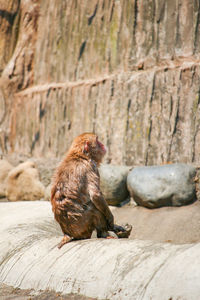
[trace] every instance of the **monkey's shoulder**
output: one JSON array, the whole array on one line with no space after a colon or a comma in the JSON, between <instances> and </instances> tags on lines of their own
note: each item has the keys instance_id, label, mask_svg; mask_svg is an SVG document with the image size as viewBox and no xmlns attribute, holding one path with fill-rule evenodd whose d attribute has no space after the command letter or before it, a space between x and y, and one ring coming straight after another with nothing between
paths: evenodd
<instances>
[{"instance_id":1,"label":"monkey's shoulder","mask_svg":"<svg viewBox=\"0 0 200 300\"><path fill-rule=\"evenodd\" d=\"M95 163L91 160L82 159L76 160L77 159L72 159L62 163L58 168L54 180L53 184L52 195L54 199L59 201L65 198L69 199L74 198L78 198L80 194L82 195L87 193L87 190L89 182L99 182L99 174L98 169Z\"/></svg>"},{"instance_id":2,"label":"monkey's shoulder","mask_svg":"<svg viewBox=\"0 0 200 300\"><path fill-rule=\"evenodd\" d=\"M83 175L86 173L90 172L94 172L99 175L98 168L95 161L91 159L85 159L81 158L77 159L78 158L70 158L72 159L65 160L62 162L61 163L57 170L57 173L59 177L61 176L65 176L68 174L72 175L70 177L79 175Z\"/></svg>"}]
</instances>

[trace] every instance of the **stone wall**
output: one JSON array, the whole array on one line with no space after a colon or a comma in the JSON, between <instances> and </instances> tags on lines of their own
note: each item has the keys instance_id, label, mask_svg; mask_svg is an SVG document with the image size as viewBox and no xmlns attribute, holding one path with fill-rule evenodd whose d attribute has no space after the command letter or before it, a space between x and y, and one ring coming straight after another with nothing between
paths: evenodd
<instances>
[{"instance_id":1,"label":"stone wall","mask_svg":"<svg viewBox=\"0 0 200 300\"><path fill-rule=\"evenodd\" d=\"M35 156L62 156L75 136L84 131L95 131L108 148L106 159L107 162L131 165L146 165L173 162L193 162L197 164L200 160L200 42L200 12L199 2L191 0L159 1L155 0L87 1L46 1L22 0L20 4L21 14L17 44L12 57L2 73L1 79L3 95L0 99L6 99L8 107L6 117L2 123L0 136L1 138L2 152L21 152Z\"/></svg>"}]
</instances>

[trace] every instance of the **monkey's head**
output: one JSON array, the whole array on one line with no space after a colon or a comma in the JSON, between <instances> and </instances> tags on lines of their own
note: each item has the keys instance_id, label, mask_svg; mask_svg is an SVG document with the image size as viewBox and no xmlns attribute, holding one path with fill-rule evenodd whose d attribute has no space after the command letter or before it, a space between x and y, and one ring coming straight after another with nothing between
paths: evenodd
<instances>
[{"instance_id":1,"label":"monkey's head","mask_svg":"<svg viewBox=\"0 0 200 300\"><path fill-rule=\"evenodd\" d=\"M98 140L98 136L96 134L92 133L83 133L75 138L69 151L73 154L74 153L78 154L82 156L84 155L86 157L93 160L98 164L101 162L106 152L106 149L104 145Z\"/></svg>"}]
</instances>

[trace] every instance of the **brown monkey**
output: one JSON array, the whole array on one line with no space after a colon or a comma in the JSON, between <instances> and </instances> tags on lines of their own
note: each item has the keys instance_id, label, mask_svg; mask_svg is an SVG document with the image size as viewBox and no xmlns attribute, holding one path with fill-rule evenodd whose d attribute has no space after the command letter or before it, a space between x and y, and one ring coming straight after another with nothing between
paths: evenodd
<instances>
[{"instance_id":1,"label":"brown monkey","mask_svg":"<svg viewBox=\"0 0 200 300\"><path fill-rule=\"evenodd\" d=\"M63 232L64 236L58 247L61 248L65 243L69 242L73 239L86 239L90 238L94 229L97 231L97 237L110 238L108 231L113 231L120 237L128 237L132 228L130 225L127 230L120 226L114 224L114 218L100 190L100 180L99 173L97 168L106 152L106 150L103 144L99 142L98 137L92 133L84 133L75 138L71 146L64 159L58 167L54 176L51 194L52 209L56 220L60 225Z\"/></svg>"}]
</instances>

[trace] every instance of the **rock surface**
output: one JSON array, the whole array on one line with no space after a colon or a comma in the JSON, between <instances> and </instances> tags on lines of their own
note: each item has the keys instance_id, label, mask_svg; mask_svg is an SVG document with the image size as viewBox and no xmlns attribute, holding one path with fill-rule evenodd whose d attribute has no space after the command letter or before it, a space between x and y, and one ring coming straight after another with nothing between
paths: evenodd
<instances>
[{"instance_id":1,"label":"rock surface","mask_svg":"<svg viewBox=\"0 0 200 300\"><path fill-rule=\"evenodd\" d=\"M86 297L81 295L70 294L66 295L56 292L47 290L48 291L39 291L35 292L31 289L24 289L14 288L14 287L3 284L0 283L0 299L3 300L97 300L95 299L90 297Z\"/></svg>"},{"instance_id":2,"label":"rock surface","mask_svg":"<svg viewBox=\"0 0 200 300\"><path fill-rule=\"evenodd\" d=\"M8 199L8 200L12 201L29 200L29 201L34 200L38 200L44 197L45 189L43 185L39 180L39 175L38 171L35 167L35 166L34 162L30 161L26 161L26 162L20 164L9 172L7 179L6 188L6 195Z\"/></svg>"},{"instance_id":3,"label":"rock surface","mask_svg":"<svg viewBox=\"0 0 200 300\"><path fill-rule=\"evenodd\" d=\"M179 206L188 204L196 200L195 182L194 181L196 173L196 170L193 166L184 164L168 164L170 165L159 166L137 167L135 168L128 174L127 183L130 194L134 199L138 205L144 206L150 208L156 208L164 206Z\"/></svg>"},{"instance_id":4,"label":"rock surface","mask_svg":"<svg viewBox=\"0 0 200 300\"><path fill-rule=\"evenodd\" d=\"M199 268L200 260L200 244L174 245L166 243L155 243L151 241L127 240L110 240L96 239L71 242L58 251L56 246L60 239L61 233L53 219L50 204L46 202L17 202L15 203L0 203L0 217L1 221L0 234L1 238L0 247L0 279L2 283L25 289L44 290L52 290L67 294L73 293L101 299L152 299L156 300L165 299L175 299L196 300L199 296L199 290L200 272Z\"/></svg>"},{"instance_id":5,"label":"rock surface","mask_svg":"<svg viewBox=\"0 0 200 300\"><path fill-rule=\"evenodd\" d=\"M123 166L119 166L102 164L99 169L100 177L100 183L101 189L106 200L109 205L121 205L119 204L125 201L126 201L129 196L129 194L126 183L128 173L130 169L130 167Z\"/></svg>"}]
</instances>

